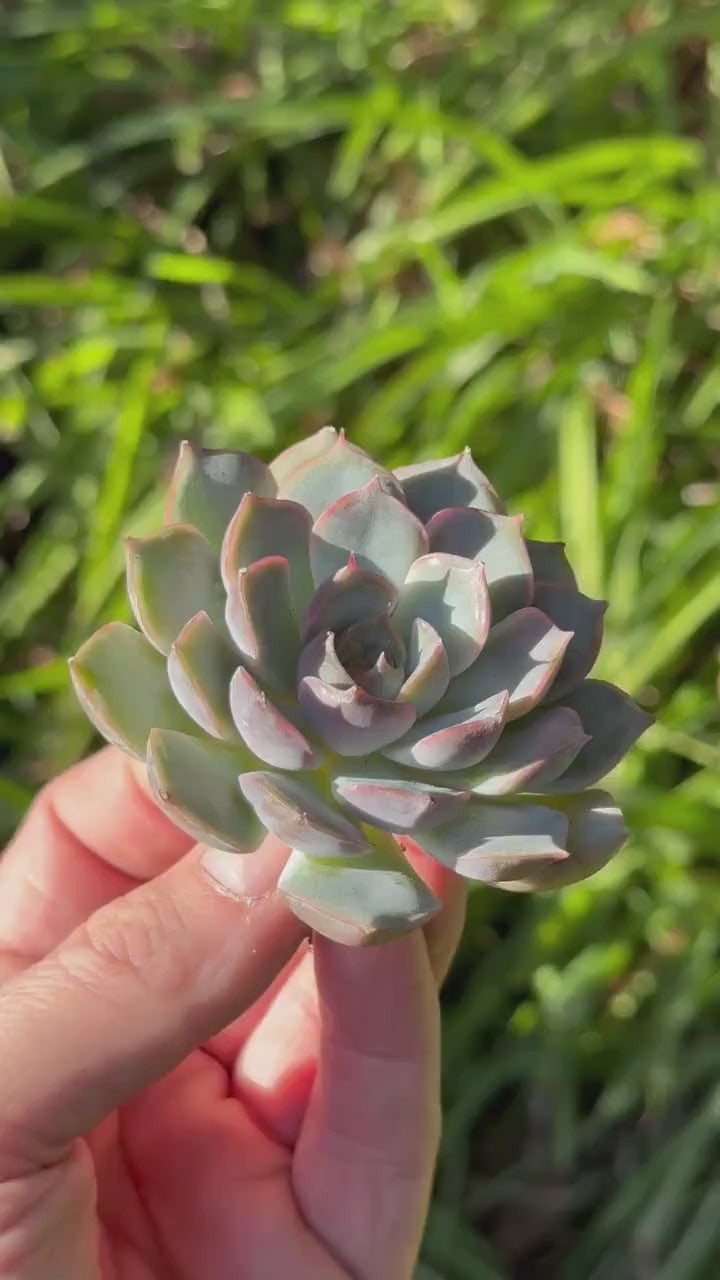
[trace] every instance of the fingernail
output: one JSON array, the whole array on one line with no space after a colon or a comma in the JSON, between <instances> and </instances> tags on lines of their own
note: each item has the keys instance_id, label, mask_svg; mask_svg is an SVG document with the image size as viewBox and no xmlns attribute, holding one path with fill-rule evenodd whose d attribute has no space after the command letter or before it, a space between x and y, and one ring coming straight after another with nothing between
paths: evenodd
<instances>
[{"instance_id":1,"label":"fingernail","mask_svg":"<svg viewBox=\"0 0 720 1280\"><path fill-rule=\"evenodd\" d=\"M275 890L278 877L286 856L284 851L278 852L277 848L260 846L257 851L247 854L236 853L208 847L203 853L200 861L205 872L222 890L239 898L252 901L265 897Z\"/></svg>"}]
</instances>

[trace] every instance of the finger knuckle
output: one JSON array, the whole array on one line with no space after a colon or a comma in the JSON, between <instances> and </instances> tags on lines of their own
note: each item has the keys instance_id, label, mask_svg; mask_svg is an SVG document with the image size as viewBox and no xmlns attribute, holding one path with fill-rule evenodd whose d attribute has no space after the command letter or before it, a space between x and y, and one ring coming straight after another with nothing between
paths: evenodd
<instances>
[{"instance_id":1,"label":"finger knuckle","mask_svg":"<svg viewBox=\"0 0 720 1280\"><path fill-rule=\"evenodd\" d=\"M121 899L91 916L81 928L76 945L65 950L64 964L87 981L96 982L106 988L108 980L116 977L125 982L130 979L163 994L171 995L188 983L189 975L177 961L177 935L183 924L173 901L148 892L133 898Z\"/></svg>"}]
</instances>

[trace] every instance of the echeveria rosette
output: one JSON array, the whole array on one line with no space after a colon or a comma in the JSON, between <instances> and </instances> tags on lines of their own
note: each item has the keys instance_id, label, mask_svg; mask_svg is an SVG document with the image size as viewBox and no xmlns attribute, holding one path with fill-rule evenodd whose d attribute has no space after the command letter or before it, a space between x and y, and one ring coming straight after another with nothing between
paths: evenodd
<instances>
[{"instance_id":1,"label":"echeveria rosette","mask_svg":"<svg viewBox=\"0 0 720 1280\"><path fill-rule=\"evenodd\" d=\"M331 428L324 428L266 465L244 453L198 452L183 444L168 496L165 527L150 538L127 540L127 588L140 630L112 622L87 641L70 664L76 689L89 717L107 739L145 762L157 802L179 826L201 841L240 853L255 849L268 830L292 848L279 886L300 918L333 938L350 943L382 940L426 922L439 905L400 850L404 838L469 879L519 891L554 888L589 876L609 859L625 838L622 816L608 794L593 789L645 729L651 719L616 687L587 678L601 646L604 604L582 595L560 544L525 541L520 518L506 515L496 493L467 450L456 457L387 471Z\"/></svg>"}]
</instances>

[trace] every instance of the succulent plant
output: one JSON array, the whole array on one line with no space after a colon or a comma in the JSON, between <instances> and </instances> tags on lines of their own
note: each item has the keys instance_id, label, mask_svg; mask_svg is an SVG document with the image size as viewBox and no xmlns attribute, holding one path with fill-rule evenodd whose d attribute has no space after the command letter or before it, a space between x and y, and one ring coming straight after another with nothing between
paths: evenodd
<instances>
[{"instance_id":1,"label":"succulent plant","mask_svg":"<svg viewBox=\"0 0 720 1280\"><path fill-rule=\"evenodd\" d=\"M88 640L70 663L75 688L92 722L109 741L145 762L156 801L178 826L205 843L243 854L271 832L292 849L278 885L298 917L329 936L348 943L383 940L426 922L439 905L394 838L406 836L430 856L472 880L516 891L553 888L587 877L604 864L626 838L622 815L608 794L593 789L645 729L651 719L615 686L587 678L599 652L605 605L580 593L561 544L524 540L521 518L506 515L496 492L467 450L455 457L387 470L329 426L286 450L268 466L247 454L199 451L183 443L167 498L165 527L148 538L126 540L128 593L140 630L112 621Z\"/></svg>"}]
</instances>

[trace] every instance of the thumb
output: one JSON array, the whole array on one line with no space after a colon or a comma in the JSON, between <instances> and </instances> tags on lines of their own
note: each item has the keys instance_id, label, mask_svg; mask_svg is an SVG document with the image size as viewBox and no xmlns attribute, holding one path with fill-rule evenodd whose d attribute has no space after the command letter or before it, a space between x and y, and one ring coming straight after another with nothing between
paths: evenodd
<instances>
[{"instance_id":1,"label":"thumb","mask_svg":"<svg viewBox=\"0 0 720 1280\"><path fill-rule=\"evenodd\" d=\"M274 889L288 850L269 839L254 855L236 855L198 848L166 873L99 910L53 952L0 989L0 1024L3 1028L0 1062L0 1179L19 1175L59 1159L73 1140L90 1130L109 1112L142 1087L169 1071L197 1046L248 1008L293 954L305 931Z\"/></svg>"}]
</instances>

